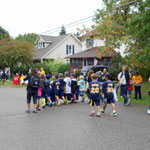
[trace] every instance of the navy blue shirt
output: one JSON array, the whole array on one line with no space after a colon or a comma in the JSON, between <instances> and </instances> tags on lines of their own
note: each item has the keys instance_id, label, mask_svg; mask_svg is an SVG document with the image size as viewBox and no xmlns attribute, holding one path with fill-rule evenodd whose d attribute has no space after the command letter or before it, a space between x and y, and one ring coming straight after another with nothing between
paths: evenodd
<instances>
[{"instance_id":1,"label":"navy blue shirt","mask_svg":"<svg viewBox=\"0 0 150 150\"><path fill-rule=\"evenodd\" d=\"M53 88L55 95L58 95L59 93L60 88L60 84L59 80L55 80L52 85L53 87Z\"/></svg>"},{"instance_id":2,"label":"navy blue shirt","mask_svg":"<svg viewBox=\"0 0 150 150\"><path fill-rule=\"evenodd\" d=\"M92 81L90 84L90 95L92 100L100 100L99 94L100 96L100 90L101 86L99 82L97 81Z\"/></svg>"},{"instance_id":3,"label":"navy blue shirt","mask_svg":"<svg viewBox=\"0 0 150 150\"><path fill-rule=\"evenodd\" d=\"M103 81L102 78L103 77L98 77L98 80L96 81L101 82Z\"/></svg>"},{"instance_id":4,"label":"navy blue shirt","mask_svg":"<svg viewBox=\"0 0 150 150\"><path fill-rule=\"evenodd\" d=\"M104 93L104 98L110 99L108 100L114 99L113 89L115 86L114 87L114 82L113 82L109 80L104 82L103 81L102 88L102 93Z\"/></svg>"},{"instance_id":5,"label":"navy blue shirt","mask_svg":"<svg viewBox=\"0 0 150 150\"><path fill-rule=\"evenodd\" d=\"M66 84L66 83L63 79L59 79L60 84L60 88L61 90L64 89L64 88Z\"/></svg>"},{"instance_id":6,"label":"navy blue shirt","mask_svg":"<svg viewBox=\"0 0 150 150\"><path fill-rule=\"evenodd\" d=\"M126 81L126 85L130 86L129 85L129 81L130 77L129 78L129 74L126 70L126 72L124 72ZM122 71L121 78L123 76L123 72Z\"/></svg>"}]
</instances>

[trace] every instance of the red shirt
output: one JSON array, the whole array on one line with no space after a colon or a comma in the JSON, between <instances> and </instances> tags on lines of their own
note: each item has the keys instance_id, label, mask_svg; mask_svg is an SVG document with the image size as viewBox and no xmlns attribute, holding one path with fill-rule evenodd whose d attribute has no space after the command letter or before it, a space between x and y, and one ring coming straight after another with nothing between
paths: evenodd
<instances>
[{"instance_id":1,"label":"red shirt","mask_svg":"<svg viewBox=\"0 0 150 150\"><path fill-rule=\"evenodd\" d=\"M131 81L130 78L129 81L129 86L128 90L133 90L133 87L131 83L130 85Z\"/></svg>"}]
</instances>

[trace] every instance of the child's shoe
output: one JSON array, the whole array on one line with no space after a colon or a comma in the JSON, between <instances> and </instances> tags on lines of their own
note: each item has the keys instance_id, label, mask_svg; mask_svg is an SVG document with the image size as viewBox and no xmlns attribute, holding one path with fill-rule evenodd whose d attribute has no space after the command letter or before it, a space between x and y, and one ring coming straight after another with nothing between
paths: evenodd
<instances>
[{"instance_id":1,"label":"child's shoe","mask_svg":"<svg viewBox=\"0 0 150 150\"><path fill-rule=\"evenodd\" d=\"M96 117L100 117L100 112L97 112Z\"/></svg>"},{"instance_id":2,"label":"child's shoe","mask_svg":"<svg viewBox=\"0 0 150 150\"><path fill-rule=\"evenodd\" d=\"M89 115L92 116L96 115L95 114L95 112L93 112Z\"/></svg>"},{"instance_id":3,"label":"child's shoe","mask_svg":"<svg viewBox=\"0 0 150 150\"><path fill-rule=\"evenodd\" d=\"M37 106L37 110L40 111L42 109L38 107Z\"/></svg>"},{"instance_id":4,"label":"child's shoe","mask_svg":"<svg viewBox=\"0 0 150 150\"><path fill-rule=\"evenodd\" d=\"M82 101L80 102L84 103L85 99L86 98L82 97Z\"/></svg>"},{"instance_id":5,"label":"child's shoe","mask_svg":"<svg viewBox=\"0 0 150 150\"><path fill-rule=\"evenodd\" d=\"M58 101L57 106L60 106L60 103Z\"/></svg>"},{"instance_id":6,"label":"child's shoe","mask_svg":"<svg viewBox=\"0 0 150 150\"><path fill-rule=\"evenodd\" d=\"M29 109L25 111L27 112L25 113L30 113L32 111Z\"/></svg>"},{"instance_id":7,"label":"child's shoe","mask_svg":"<svg viewBox=\"0 0 150 150\"><path fill-rule=\"evenodd\" d=\"M115 113L114 111L111 115L111 116L116 117L117 115L116 111Z\"/></svg>"},{"instance_id":8,"label":"child's shoe","mask_svg":"<svg viewBox=\"0 0 150 150\"><path fill-rule=\"evenodd\" d=\"M45 104L44 106L41 107L44 108L45 108Z\"/></svg>"},{"instance_id":9,"label":"child's shoe","mask_svg":"<svg viewBox=\"0 0 150 150\"><path fill-rule=\"evenodd\" d=\"M100 112L103 114L105 114L105 111L102 109L100 109Z\"/></svg>"},{"instance_id":10,"label":"child's shoe","mask_svg":"<svg viewBox=\"0 0 150 150\"><path fill-rule=\"evenodd\" d=\"M147 111L147 115L148 113L150 116L150 105Z\"/></svg>"},{"instance_id":11,"label":"child's shoe","mask_svg":"<svg viewBox=\"0 0 150 150\"><path fill-rule=\"evenodd\" d=\"M33 110L32 113L37 113L37 110Z\"/></svg>"}]
</instances>

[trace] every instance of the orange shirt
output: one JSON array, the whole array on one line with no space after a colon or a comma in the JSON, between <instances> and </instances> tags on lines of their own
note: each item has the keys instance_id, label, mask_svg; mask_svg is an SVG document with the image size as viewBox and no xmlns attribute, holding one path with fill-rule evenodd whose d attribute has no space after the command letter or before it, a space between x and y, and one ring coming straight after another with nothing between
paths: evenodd
<instances>
[{"instance_id":1,"label":"orange shirt","mask_svg":"<svg viewBox=\"0 0 150 150\"><path fill-rule=\"evenodd\" d=\"M141 82L143 80L141 76L140 75L136 76L135 75L131 78L133 79L131 80L136 82L133 84L137 85L139 84L137 83L142 84L138 82Z\"/></svg>"}]
</instances>

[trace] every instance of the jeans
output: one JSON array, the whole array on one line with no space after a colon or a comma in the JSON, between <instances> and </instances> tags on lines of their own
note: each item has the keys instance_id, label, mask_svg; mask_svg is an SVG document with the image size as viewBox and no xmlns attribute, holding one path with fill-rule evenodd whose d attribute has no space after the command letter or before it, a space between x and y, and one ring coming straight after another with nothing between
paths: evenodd
<instances>
[{"instance_id":1,"label":"jeans","mask_svg":"<svg viewBox=\"0 0 150 150\"><path fill-rule=\"evenodd\" d=\"M141 85L139 86L134 86L135 90L135 99L137 99L137 95L139 92L139 99L141 99Z\"/></svg>"},{"instance_id":2,"label":"jeans","mask_svg":"<svg viewBox=\"0 0 150 150\"><path fill-rule=\"evenodd\" d=\"M130 85L121 85L121 95L124 99L124 104L126 104L127 103L129 98L127 97L127 93L129 86Z\"/></svg>"}]
</instances>

